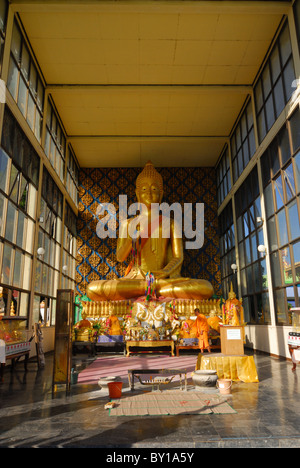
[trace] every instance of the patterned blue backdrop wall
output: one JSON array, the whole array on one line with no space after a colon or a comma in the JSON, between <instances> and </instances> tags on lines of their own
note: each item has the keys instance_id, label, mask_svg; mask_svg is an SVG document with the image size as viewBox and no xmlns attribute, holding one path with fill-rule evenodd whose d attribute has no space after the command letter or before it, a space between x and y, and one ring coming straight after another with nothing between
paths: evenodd
<instances>
[{"instance_id":1,"label":"patterned blue backdrop wall","mask_svg":"<svg viewBox=\"0 0 300 468\"><path fill-rule=\"evenodd\" d=\"M85 294L87 284L94 280L116 278L124 275L127 264L122 264L116 261L116 246L117 240L109 238L101 239L97 236L96 229L98 218L96 214L99 204L104 202L113 203L117 210L119 203L119 194L128 196L128 205L136 201L135 190L135 181L142 168L90 168L81 170L79 177L79 192L78 237L77 269L76 273L77 292L80 296ZM196 203L204 203L204 243L201 249L195 250L185 250L184 261L181 272L182 276L207 279L213 284L216 294L221 295L221 281L217 208L216 185L215 169L211 168L157 168L164 180L164 194L163 201L171 204L175 202L184 203L192 203L194 208Z\"/></svg>"}]
</instances>

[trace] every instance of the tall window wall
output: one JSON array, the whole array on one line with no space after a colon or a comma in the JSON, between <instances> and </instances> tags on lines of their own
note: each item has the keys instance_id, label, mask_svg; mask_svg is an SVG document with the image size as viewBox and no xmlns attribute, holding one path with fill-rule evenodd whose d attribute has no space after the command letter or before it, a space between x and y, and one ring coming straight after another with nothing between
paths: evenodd
<instances>
[{"instance_id":1,"label":"tall window wall","mask_svg":"<svg viewBox=\"0 0 300 468\"><path fill-rule=\"evenodd\" d=\"M267 223L275 305L276 320L278 325L284 325L290 323L288 311L291 306L300 306L300 226L299 222L300 216L300 112L298 108L275 138L261 159L264 193L266 205Z\"/></svg>"},{"instance_id":2,"label":"tall window wall","mask_svg":"<svg viewBox=\"0 0 300 468\"><path fill-rule=\"evenodd\" d=\"M292 83L295 78L295 74L290 35L288 21L286 20L283 28L278 37L276 42L255 86L254 90L256 113L259 141L262 141L284 108L291 96L294 90Z\"/></svg>"},{"instance_id":3,"label":"tall window wall","mask_svg":"<svg viewBox=\"0 0 300 468\"><path fill-rule=\"evenodd\" d=\"M217 179L217 188L218 206L220 206L228 194L231 188L230 162L228 147L226 146L221 156L218 164L216 169Z\"/></svg>"},{"instance_id":4,"label":"tall window wall","mask_svg":"<svg viewBox=\"0 0 300 468\"><path fill-rule=\"evenodd\" d=\"M1 69L3 54L5 38L6 29L6 25L8 8L8 4L7 0L0 0L0 77L1 75Z\"/></svg>"},{"instance_id":5,"label":"tall window wall","mask_svg":"<svg viewBox=\"0 0 300 468\"><path fill-rule=\"evenodd\" d=\"M270 323L270 314L267 273L265 254L261 254L257 247L264 244L263 231L261 213L261 206L257 169L256 165L247 178L235 194L236 213L240 276L241 280L241 290L246 322L251 323Z\"/></svg>"},{"instance_id":6,"label":"tall window wall","mask_svg":"<svg viewBox=\"0 0 300 468\"><path fill-rule=\"evenodd\" d=\"M44 149L47 156L52 166L62 181L64 181L65 160L66 146L66 138L63 129L51 98L49 98L48 101L47 111L46 128L45 145Z\"/></svg>"},{"instance_id":7,"label":"tall window wall","mask_svg":"<svg viewBox=\"0 0 300 468\"><path fill-rule=\"evenodd\" d=\"M232 283L234 291L237 291L237 280L236 273L231 266L236 263L235 246L235 235L234 230L233 217L232 202L230 201L226 206L219 217L220 250L221 269L222 285L222 289L223 297L227 299L230 288Z\"/></svg>"},{"instance_id":8,"label":"tall window wall","mask_svg":"<svg viewBox=\"0 0 300 468\"><path fill-rule=\"evenodd\" d=\"M31 275L33 255L33 245L35 225L39 167L39 158L10 112L6 108L4 116L0 153L0 263L1 267L0 286L4 301L1 313L5 315L13 315L28 316L28 311L31 283Z\"/></svg>"},{"instance_id":9,"label":"tall window wall","mask_svg":"<svg viewBox=\"0 0 300 468\"><path fill-rule=\"evenodd\" d=\"M41 135L43 114L44 94L44 87L35 62L29 48L18 24L15 19L13 29L10 60L7 84L8 89L26 120L31 129L39 142L41 142Z\"/></svg>"},{"instance_id":10,"label":"tall window wall","mask_svg":"<svg viewBox=\"0 0 300 468\"><path fill-rule=\"evenodd\" d=\"M77 207L78 205L78 184L79 172L79 168L76 157L72 148L70 144L68 147L68 160L67 164L66 187L67 191L75 204Z\"/></svg>"},{"instance_id":11,"label":"tall window wall","mask_svg":"<svg viewBox=\"0 0 300 468\"><path fill-rule=\"evenodd\" d=\"M63 197L52 178L45 167L43 171L42 190L42 195L40 207L39 220L38 247L36 272L35 273L35 283L34 316L34 320L42 322L46 326L54 325L56 301L56 293L59 283L60 260L61 246L62 224Z\"/></svg>"},{"instance_id":12,"label":"tall window wall","mask_svg":"<svg viewBox=\"0 0 300 468\"><path fill-rule=\"evenodd\" d=\"M62 277L62 283L61 287L64 289L75 289L76 260L76 236L77 232L76 225L76 216L73 212L68 204L66 202L65 209L64 236L63 244Z\"/></svg>"},{"instance_id":13,"label":"tall window wall","mask_svg":"<svg viewBox=\"0 0 300 468\"><path fill-rule=\"evenodd\" d=\"M236 127L230 141L231 147L231 153L233 176L233 180L235 184L238 178L241 174L254 154L256 149L255 141L253 117L252 107L252 103L251 99L249 99Z\"/></svg>"}]
</instances>

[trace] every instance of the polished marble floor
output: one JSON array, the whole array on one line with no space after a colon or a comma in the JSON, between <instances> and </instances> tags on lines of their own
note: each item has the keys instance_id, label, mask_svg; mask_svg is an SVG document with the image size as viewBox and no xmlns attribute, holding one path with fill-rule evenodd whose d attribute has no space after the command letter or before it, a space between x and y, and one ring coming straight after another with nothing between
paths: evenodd
<instances>
[{"instance_id":1,"label":"polished marble floor","mask_svg":"<svg viewBox=\"0 0 300 468\"><path fill-rule=\"evenodd\" d=\"M27 373L20 361L11 373L9 366L5 369L4 382L0 384L0 448L20 448L24 447L53 448L96 448L165 449L230 448L273 448L300 447L300 364L293 373L289 362L264 355L254 355L259 379L259 383L234 383L228 400L237 413L230 414L130 417L112 417L104 407L105 403L109 400L107 391L100 388L96 385L75 384L71 386L70 394L66 395L64 386L60 388L52 395L52 371L53 355L46 355L46 366L39 370L35 361L29 361ZM87 366L94 359L85 354L74 357L74 366L80 370ZM123 381L123 392L130 392L128 382ZM142 387L136 386L135 392L143 391ZM191 380L188 388L193 389Z\"/></svg>"}]
</instances>

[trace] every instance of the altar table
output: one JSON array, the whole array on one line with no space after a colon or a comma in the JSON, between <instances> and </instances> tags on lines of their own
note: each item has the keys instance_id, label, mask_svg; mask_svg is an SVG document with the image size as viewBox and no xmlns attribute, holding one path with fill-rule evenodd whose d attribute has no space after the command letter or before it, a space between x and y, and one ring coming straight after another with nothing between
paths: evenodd
<instances>
[{"instance_id":1,"label":"altar table","mask_svg":"<svg viewBox=\"0 0 300 468\"><path fill-rule=\"evenodd\" d=\"M169 347L171 350L171 355L174 356L174 341L172 340L128 340L130 341L126 341L126 344L127 358L130 354L130 348L133 347L148 348ZM152 350L148 352L156 352L158 351Z\"/></svg>"},{"instance_id":2,"label":"altar table","mask_svg":"<svg viewBox=\"0 0 300 468\"><path fill-rule=\"evenodd\" d=\"M230 379L234 381L253 382L259 382L256 368L253 356L241 355L236 355L232 356L217 353L219 354L208 354L210 355L199 354L196 366L196 370L216 370L219 379L221 378Z\"/></svg>"}]
</instances>

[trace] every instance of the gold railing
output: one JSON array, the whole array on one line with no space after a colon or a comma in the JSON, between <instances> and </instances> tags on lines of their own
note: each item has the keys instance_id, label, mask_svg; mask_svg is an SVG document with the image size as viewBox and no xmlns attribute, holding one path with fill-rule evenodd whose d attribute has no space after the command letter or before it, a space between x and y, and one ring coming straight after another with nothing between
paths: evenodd
<instances>
[{"instance_id":1,"label":"gold railing","mask_svg":"<svg viewBox=\"0 0 300 468\"><path fill-rule=\"evenodd\" d=\"M107 317L113 314L119 317L124 317L131 313L132 307L135 303L131 301L106 301L100 302L86 301L82 301L83 307L82 313L85 313L87 318ZM208 300L175 300L175 312L178 317L183 317L188 318L194 315L194 309L198 308L201 314L208 316L212 310L217 311L218 315L221 315L221 311L219 305L219 300L215 299L210 299ZM170 304L173 311L173 302L168 302L166 305L166 311L170 309Z\"/></svg>"}]
</instances>

